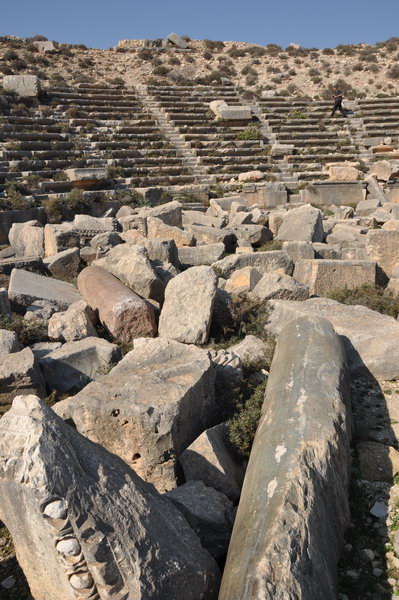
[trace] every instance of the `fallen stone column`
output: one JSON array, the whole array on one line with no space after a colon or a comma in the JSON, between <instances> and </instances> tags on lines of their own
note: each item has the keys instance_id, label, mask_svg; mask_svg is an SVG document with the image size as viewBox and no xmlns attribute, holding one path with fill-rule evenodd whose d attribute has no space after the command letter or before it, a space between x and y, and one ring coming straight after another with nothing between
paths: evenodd
<instances>
[{"instance_id":1,"label":"fallen stone column","mask_svg":"<svg viewBox=\"0 0 399 600\"><path fill-rule=\"evenodd\" d=\"M111 274L100 267L90 266L82 270L77 279L78 289L91 308L97 310L101 322L117 340L130 344L134 339L142 336L155 335L157 331L155 316L153 308L150 304L127 287Z\"/></svg>"},{"instance_id":2,"label":"fallen stone column","mask_svg":"<svg viewBox=\"0 0 399 600\"><path fill-rule=\"evenodd\" d=\"M336 570L345 528L350 520L347 493L350 451L349 446L349 399L346 359L340 340L329 322L323 318L303 317L289 323L279 336L266 391L262 414L252 449L229 549L219 600L284 600L291 598L306 600L337 600Z\"/></svg>"},{"instance_id":3,"label":"fallen stone column","mask_svg":"<svg viewBox=\"0 0 399 600\"><path fill-rule=\"evenodd\" d=\"M12 408L0 421L0 517L11 532L18 560L27 578L34 600L75 600L79 599L104 600L144 599L149 600L216 600L220 572L216 563L202 546L180 511L147 484L119 458L82 436L72 427L66 424L43 402L34 396L19 397L14 400Z\"/></svg>"}]
</instances>

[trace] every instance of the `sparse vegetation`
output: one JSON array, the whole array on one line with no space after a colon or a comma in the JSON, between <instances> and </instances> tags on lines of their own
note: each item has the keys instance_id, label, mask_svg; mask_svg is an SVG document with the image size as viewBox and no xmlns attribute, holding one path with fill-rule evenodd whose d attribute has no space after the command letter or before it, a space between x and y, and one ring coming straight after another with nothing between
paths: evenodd
<instances>
[{"instance_id":1,"label":"sparse vegetation","mask_svg":"<svg viewBox=\"0 0 399 600\"><path fill-rule=\"evenodd\" d=\"M244 141L245 140L257 140L262 138L262 134L259 127L253 124L251 124L237 134L236 139Z\"/></svg>"},{"instance_id":2,"label":"sparse vegetation","mask_svg":"<svg viewBox=\"0 0 399 600\"><path fill-rule=\"evenodd\" d=\"M399 312L399 298L395 298L389 290L376 286L366 284L352 289L347 288L343 288L332 290L328 297L341 303L349 305L361 305L383 314L396 318Z\"/></svg>"}]
</instances>

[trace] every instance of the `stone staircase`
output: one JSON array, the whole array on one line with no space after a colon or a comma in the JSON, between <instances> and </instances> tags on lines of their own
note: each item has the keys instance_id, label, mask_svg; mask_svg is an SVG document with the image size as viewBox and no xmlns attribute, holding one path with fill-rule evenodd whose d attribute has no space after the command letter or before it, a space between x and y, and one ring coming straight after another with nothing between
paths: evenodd
<instances>
[{"instance_id":1,"label":"stone staircase","mask_svg":"<svg viewBox=\"0 0 399 600\"><path fill-rule=\"evenodd\" d=\"M136 91L142 102L157 123L159 128L164 133L165 137L177 151L178 155L181 156L182 162L193 175L197 184L210 184L212 181L202 163L200 158L192 147L190 143L186 141L176 126L171 120L165 110L157 100L149 94L148 87L142 84L137 84L135 87Z\"/></svg>"}]
</instances>

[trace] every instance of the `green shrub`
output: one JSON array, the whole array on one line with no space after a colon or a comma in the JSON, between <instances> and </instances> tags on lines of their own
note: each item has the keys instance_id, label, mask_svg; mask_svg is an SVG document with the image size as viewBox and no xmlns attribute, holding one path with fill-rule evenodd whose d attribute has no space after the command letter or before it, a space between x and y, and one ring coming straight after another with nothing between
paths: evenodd
<instances>
[{"instance_id":1,"label":"green shrub","mask_svg":"<svg viewBox=\"0 0 399 600\"><path fill-rule=\"evenodd\" d=\"M25 346L48 339L47 338L47 325L44 321L39 319L25 320L21 315L13 314L11 318L9 318L4 316L0 317L0 328L15 332L21 345Z\"/></svg>"},{"instance_id":2,"label":"green shrub","mask_svg":"<svg viewBox=\"0 0 399 600\"><path fill-rule=\"evenodd\" d=\"M250 140L257 140L262 139L262 134L259 127L255 125L251 124L244 129L237 134L236 137L237 140L245 141Z\"/></svg>"},{"instance_id":3,"label":"green shrub","mask_svg":"<svg viewBox=\"0 0 399 600\"><path fill-rule=\"evenodd\" d=\"M0 210L23 210L30 207L30 202L23 196L27 194L27 190L20 184L10 181L6 181L5 188L6 198L0 198Z\"/></svg>"},{"instance_id":4,"label":"green shrub","mask_svg":"<svg viewBox=\"0 0 399 600\"><path fill-rule=\"evenodd\" d=\"M72 216L75 214L84 213L88 211L91 206L93 201L85 198L82 190L74 189L64 197L62 196L49 197L43 201L43 205L46 211L49 221L55 223L61 222L66 216Z\"/></svg>"},{"instance_id":5,"label":"green shrub","mask_svg":"<svg viewBox=\"0 0 399 600\"><path fill-rule=\"evenodd\" d=\"M389 290L373 285L365 284L348 290L346 287L333 290L329 293L328 297L343 304L350 305L361 305L383 314L397 318L399 311L399 298L395 298Z\"/></svg>"},{"instance_id":6,"label":"green shrub","mask_svg":"<svg viewBox=\"0 0 399 600\"><path fill-rule=\"evenodd\" d=\"M204 42L205 48L213 52L220 52L224 50L225 45L223 41L211 40L206 39Z\"/></svg>"},{"instance_id":7,"label":"green shrub","mask_svg":"<svg viewBox=\"0 0 399 600\"><path fill-rule=\"evenodd\" d=\"M113 179L124 178L125 176L125 170L123 167L119 166L109 166L107 170L107 174L108 178Z\"/></svg>"},{"instance_id":8,"label":"green shrub","mask_svg":"<svg viewBox=\"0 0 399 600\"><path fill-rule=\"evenodd\" d=\"M246 55L246 50L237 48L234 44L227 52L228 55L233 58L245 57Z\"/></svg>"},{"instance_id":9,"label":"green shrub","mask_svg":"<svg viewBox=\"0 0 399 600\"><path fill-rule=\"evenodd\" d=\"M169 68L163 65L159 65L154 68L152 74L156 76L160 76L163 77L168 75L170 71L170 69Z\"/></svg>"},{"instance_id":10,"label":"green shrub","mask_svg":"<svg viewBox=\"0 0 399 600\"><path fill-rule=\"evenodd\" d=\"M137 53L137 57L141 59L142 60L148 61L152 61L154 57L154 54L149 50L145 48L144 48Z\"/></svg>"},{"instance_id":11,"label":"green shrub","mask_svg":"<svg viewBox=\"0 0 399 600\"><path fill-rule=\"evenodd\" d=\"M248 54L252 57L261 57L267 54L267 50L265 47L259 46L251 46L247 51Z\"/></svg>"},{"instance_id":12,"label":"green shrub","mask_svg":"<svg viewBox=\"0 0 399 600\"><path fill-rule=\"evenodd\" d=\"M237 412L228 422L228 434L230 443L245 457L249 458L258 423L261 415L262 406L264 399L266 384L266 380L256 387L250 396L246 399L241 396L242 406L238 408Z\"/></svg>"},{"instance_id":13,"label":"green shrub","mask_svg":"<svg viewBox=\"0 0 399 600\"><path fill-rule=\"evenodd\" d=\"M10 61L18 59L19 57L18 53L13 50L7 50L3 55L3 60L8 61Z\"/></svg>"},{"instance_id":14,"label":"green shrub","mask_svg":"<svg viewBox=\"0 0 399 600\"><path fill-rule=\"evenodd\" d=\"M335 53L333 49L331 48L324 48L322 51L323 54L326 55L334 55Z\"/></svg>"},{"instance_id":15,"label":"green shrub","mask_svg":"<svg viewBox=\"0 0 399 600\"><path fill-rule=\"evenodd\" d=\"M388 69L386 73L389 78L392 79L396 80L399 79L399 65L394 64Z\"/></svg>"},{"instance_id":16,"label":"green shrub","mask_svg":"<svg viewBox=\"0 0 399 600\"><path fill-rule=\"evenodd\" d=\"M281 250L283 242L276 239L274 239L267 242L266 242L261 246L256 249L256 251L261 252L268 251Z\"/></svg>"}]
</instances>

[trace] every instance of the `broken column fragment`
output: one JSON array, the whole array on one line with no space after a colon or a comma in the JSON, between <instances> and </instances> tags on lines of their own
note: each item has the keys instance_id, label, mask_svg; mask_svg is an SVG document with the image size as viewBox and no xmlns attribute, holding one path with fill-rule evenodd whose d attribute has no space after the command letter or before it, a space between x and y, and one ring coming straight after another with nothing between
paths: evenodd
<instances>
[{"instance_id":1,"label":"broken column fragment","mask_svg":"<svg viewBox=\"0 0 399 600\"><path fill-rule=\"evenodd\" d=\"M202 547L196 535L176 508L147 484L119 458L85 438L64 422L44 403L34 396L18 397L14 400L12 408L0 421L0 516L12 534L18 560L23 569L34 600L75 600L79 598L125 600L176 600L184 589L184 600L216 600L219 575L216 563Z\"/></svg>"},{"instance_id":2,"label":"broken column fragment","mask_svg":"<svg viewBox=\"0 0 399 600\"><path fill-rule=\"evenodd\" d=\"M350 426L347 403L349 398L346 359L340 340L329 322L325 318L303 317L290 322L282 331L277 343L266 391L265 399L247 470L227 558L219 600L285 600L289 598L312 600L337 600L336 568L343 541L343 533L349 522L348 489L350 455L349 438Z\"/></svg>"}]
</instances>

